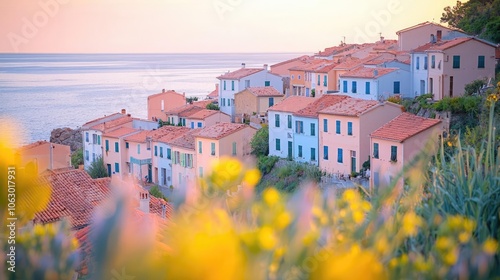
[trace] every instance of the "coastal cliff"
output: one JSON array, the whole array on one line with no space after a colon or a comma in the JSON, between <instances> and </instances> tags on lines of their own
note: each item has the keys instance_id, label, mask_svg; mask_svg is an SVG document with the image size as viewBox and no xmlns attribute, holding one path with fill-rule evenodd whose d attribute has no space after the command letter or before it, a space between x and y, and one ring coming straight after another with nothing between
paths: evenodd
<instances>
[{"instance_id":1,"label":"coastal cliff","mask_svg":"<svg viewBox=\"0 0 500 280\"><path fill-rule=\"evenodd\" d=\"M80 129L72 129L67 127L65 128L60 128L54 129L51 131L50 142L60 144L66 145L70 146L71 152L73 152L83 147L81 131Z\"/></svg>"}]
</instances>

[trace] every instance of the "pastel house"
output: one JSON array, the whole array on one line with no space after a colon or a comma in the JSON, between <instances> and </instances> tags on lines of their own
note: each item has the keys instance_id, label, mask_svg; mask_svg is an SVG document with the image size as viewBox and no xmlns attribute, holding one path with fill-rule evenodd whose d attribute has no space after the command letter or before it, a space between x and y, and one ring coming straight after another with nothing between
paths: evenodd
<instances>
[{"instance_id":1,"label":"pastel house","mask_svg":"<svg viewBox=\"0 0 500 280\"><path fill-rule=\"evenodd\" d=\"M281 76L274 74L267 70L268 66L264 64L264 68L246 68L244 64L242 68L235 71L228 72L216 78L220 80L219 91L219 105L221 112L230 115L233 119L235 115L235 94L242 91L247 88L252 87L265 87L269 86L273 87L280 92L283 92L283 81Z\"/></svg>"},{"instance_id":2,"label":"pastel house","mask_svg":"<svg viewBox=\"0 0 500 280\"><path fill-rule=\"evenodd\" d=\"M424 22L398 31L396 32L398 38L399 50L404 51L408 51L412 50L429 42L429 38L432 37L436 39L450 40L451 39L469 36L461 30L448 27L432 22Z\"/></svg>"},{"instance_id":3,"label":"pastel house","mask_svg":"<svg viewBox=\"0 0 500 280\"><path fill-rule=\"evenodd\" d=\"M147 102L148 114L148 120L156 121L161 119L161 120L165 121L165 112L177 107L179 107L186 104L185 94L181 94L176 92L173 90L164 91L166 90L164 88L161 93L156 94L148 96Z\"/></svg>"},{"instance_id":4,"label":"pastel house","mask_svg":"<svg viewBox=\"0 0 500 280\"><path fill-rule=\"evenodd\" d=\"M319 130L318 115L320 111L343 101L349 98L348 96L340 95L323 95L322 97L315 99L316 100L294 114L293 151L291 158L298 162L304 162L316 165L316 167L319 163L318 159L319 151Z\"/></svg>"},{"instance_id":5,"label":"pastel house","mask_svg":"<svg viewBox=\"0 0 500 280\"><path fill-rule=\"evenodd\" d=\"M166 115L166 120L167 124L174 125L184 126L188 126L188 123L186 122L186 118L200 111L206 109L207 105L212 103L214 100L204 100L202 101L198 101L188 104L183 105L179 107L176 107L163 113Z\"/></svg>"},{"instance_id":6,"label":"pastel house","mask_svg":"<svg viewBox=\"0 0 500 280\"><path fill-rule=\"evenodd\" d=\"M371 167L370 188L376 188L389 186L408 165L424 148L429 149L425 151L429 153L435 152L439 141L439 137L441 133L440 120L425 118L408 113L403 113L378 129L371 133L371 143L370 147L371 161ZM396 182L396 186L402 187L404 183L404 175Z\"/></svg>"},{"instance_id":7,"label":"pastel house","mask_svg":"<svg viewBox=\"0 0 500 280\"><path fill-rule=\"evenodd\" d=\"M167 142L167 143L172 149L171 159L172 185L175 188L184 188L188 185L196 182L197 158L195 147L195 139L194 134L198 132L201 129L195 129L187 132L174 139Z\"/></svg>"},{"instance_id":8,"label":"pastel house","mask_svg":"<svg viewBox=\"0 0 500 280\"><path fill-rule=\"evenodd\" d=\"M269 129L269 156L277 156L281 158L292 158L293 154L294 128L295 119L294 114L307 106L316 100L315 98L300 96L289 96L280 103L273 106L268 109Z\"/></svg>"},{"instance_id":9,"label":"pastel house","mask_svg":"<svg viewBox=\"0 0 500 280\"><path fill-rule=\"evenodd\" d=\"M402 106L389 102L383 102L353 98L349 98L322 110L318 113L319 131L319 167L328 173L333 174L342 174L346 175L360 171L364 162L369 160L370 150L370 134L377 129L402 113Z\"/></svg>"},{"instance_id":10,"label":"pastel house","mask_svg":"<svg viewBox=\"0 0 500 280\"><path fill-rule=\"evenodd\" d=\"M198 111L197 111L184 117L186 126L192 129L198 128L202 128L204 127L213 125L217 123L224 122L230 122L232 117L218 110L213 110L203 109Z\"/></svg>"},{"instance_id":11,"label":"pastel house","mask_svg":"<svg viewBox=\"0 0 500 280\"><path fill-rule=\"evenodd\" d=\"M185 127L170 127L170 132L165 135L158 138L153 142L153 154L152 158L153 172L153 182L163 187L168 187L173 185L173 166L172 162L173 148L171 144L174 140L178 138L183 136L191 130Z\"/></svg>"},{"instance_id":12,"label":"pastel house","mask_svg":"<svg viewBox=\"0 0 500 280\"><path fill-rule=\"evenodd\" d=\"M249 116L256 115L265 115L268 109L276 104L280 103L284 99L284 95L273 87L249 87L238 93L234 94L235 102L235 115L239 117Z\"/></svg>"},{"instance_id":13,"label":"pastel house","mask_svg":"<svg viewBox=\"0 0 500 280\"><path fill-rule=\"evenodd\" d=\"M51 170L71 167L71 157L70 146L53 143L45 141L39 141L23 146L18 149L16 153L16 158L20 168L24 168L26 171L40 174L47 170Z\"/></svg>"},{"instance_id":14,"label":"pastel house","mask_svg":"<svg viewBox=\"0 0 500 280\"><path fill-rule=\"evenodd\" d=\"M324 94L326 94L337 90L335 82L336 79L335 74L335 69L336 64L332 62L320 66L314 69L311 74L312 80L312 87L315 91L315 97L320 97Z\"/></svg>"},{"instance_id":15,"label":"pastel house","mask_svg":"<svg viewBox=\"0 0 500 280\"><path fill-rule=\"evenodd\" d=\"M128 144L125 141L125 137L135 134L140 132L140 130L129 127L121 127L103 134L103 141L104 145L103 160L105 166L110 177L116 175L122 177L125 175L128 175L130 162L129 161L126 150L128 148Z\"/></svg>"},{"instance_id":16,"label":"pastel house","mask_svg":"<svg viewBox=\"0 0 500 280\"><path fill-rule=\"evenodd\" d=\"M232 123L220 123L215 125L203 128L193 134L195 138L196 152L197 176L202 177L206 174L210 173L212 169L213 160L218 160L223 157L233 157L245 161L250 155L251 151L250 142L257 130L249 125Z\"/></svg>"}]
</instances>

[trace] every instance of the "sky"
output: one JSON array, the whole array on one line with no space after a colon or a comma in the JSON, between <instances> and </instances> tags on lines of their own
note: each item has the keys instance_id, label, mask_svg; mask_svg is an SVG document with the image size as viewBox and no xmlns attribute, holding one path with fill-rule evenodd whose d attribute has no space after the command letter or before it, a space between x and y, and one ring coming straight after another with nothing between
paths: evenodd
<instances>
[{"instance_id":1,"label":"sky","mask_svg":"<svg viewBox=\"0 0 500 280\"><path fill-rule=\"evenodd\" d=\"M189 53L240 52L315 52L338 44L345 39L346 43L360 43L379 40L380 34L388 39L397 39L396 31L426 21L438 22L444 7L455 4L457 0L353 0L349 1L331 0L57 0L1 0L0 5L0 53Z\"/></svg>"}]
</instances>

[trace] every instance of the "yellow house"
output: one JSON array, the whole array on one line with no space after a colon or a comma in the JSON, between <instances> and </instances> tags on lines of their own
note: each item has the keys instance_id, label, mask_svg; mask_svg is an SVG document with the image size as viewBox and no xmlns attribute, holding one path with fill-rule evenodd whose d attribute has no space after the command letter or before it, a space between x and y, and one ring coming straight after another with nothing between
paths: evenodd
<instances>
[{"instance_id":1,"label":"yellow house","mask_svg":"<svg viewBox=\"0 0 500 280\"><path fill-rule=\"evenodd\" d=\"M279 103L286 97L273 87L249 87L240 92L235 94L235 114L238 116L250 116L255 114L262 115L266 113L269 107Z\"/></svg>"},{"instance_id":2,"label":"yellow house","mask_svg":"<svg viewBox=\"0 0 500 280\"><path fill-rule=\"evenodd\" d=\"M196 154L197 176L202 177L206 174L210 174L213 161L226 156L234 157L244 161L250 156L251 149L250 142L257 130L249 125L232 123L220 123L215 125L204 128L194 133L196 149Z\"/></svg>"},{"instance_id":3,"label":"yellow house","mask_svg":"<svg viewBox=\"0 0 500 280\"><path fill-rule=\"evenodd\" d=\"M21 147L18 151L17 156L21 167L31 171L35 171L39 174L47 170L51 170L70 167L71 159L70 146L52 143L45 141L38 141L37 142Z\"/></svg>"}]
</instances>

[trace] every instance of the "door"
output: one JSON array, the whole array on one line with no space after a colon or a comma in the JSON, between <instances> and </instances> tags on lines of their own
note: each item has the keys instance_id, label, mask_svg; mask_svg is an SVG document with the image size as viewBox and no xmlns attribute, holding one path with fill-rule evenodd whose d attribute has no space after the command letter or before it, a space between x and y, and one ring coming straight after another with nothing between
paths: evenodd
<instances>
[{"instance_id":1,"label":"door","mask_svg":"<svg viewBox=\"0 0 500 280\"><path fill-rule=\"evenodd\" d=\"M450 89L449 90L449 96L452 97L453 97L453 91L454 77L452 76L450 76L450 80L449 85Z\"/></svg>"},{"instance_id":2,"label":"door","mask_svg":"<svg viewBox=\"0 0 500 280\"><path fill-rule=\"evenodd\" d=\"M310 95L310 89L308 88L306 88L306 97L309 97Z\"/></svg>"},{"instance_id":3,"label":"door","mask_svg":"<svg viewBox=\"0 0 500 280\"><path fill-rule=\"evenodd\" d=\"M420 80L420 95L426 94L425 93L425 80Z\"/></svg>"},{"instance_id":4,"label":"door","mask_svg":"<svg viewBox=\"0 0 500 280\"><path fill-rule=\"evenodd\" d=\"M351 172L356 172L356 153L355 151L351 151Z\"/></svg>"},{"instance_id":5,"label":"door","mask_svg":"<svg viewBox=\"0 0 500 280\"><path fill-rule=\"evenodd\" d=\"M293 145L291 141L288 141L288 158L292 159L293 149Z\"/></svg>"},{"instance_id":6,"label":"door","mask_svg":"<svg viewBox=\"0 0 500 280\"><path fill-rule=\"evenodd\" d=\"M150 164L148 164L148 183L152 183L152 165Z\"/></svg>"},{"instance_id":7,"label":"door","mask_svg":"<svg viewBox=\"0 0 500 280\"><path fill-rule=\"evenodd\" d=\"M109 177L111 177L112 173L111 168L111 164L107 164L107 172Z\"/></svg>"},{"instance_id":8,"label":"door","mask_svg":"<svg viewBox=\"0 0 500 280\"><path fill-rule=\"evenodd\" d=\"M165 186L167 185L166 170L165 168L161 168L161 185Z\"/></svg>"}]
</instances>

